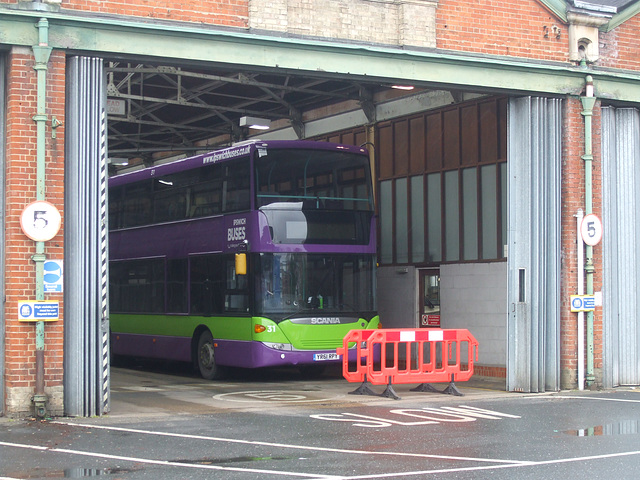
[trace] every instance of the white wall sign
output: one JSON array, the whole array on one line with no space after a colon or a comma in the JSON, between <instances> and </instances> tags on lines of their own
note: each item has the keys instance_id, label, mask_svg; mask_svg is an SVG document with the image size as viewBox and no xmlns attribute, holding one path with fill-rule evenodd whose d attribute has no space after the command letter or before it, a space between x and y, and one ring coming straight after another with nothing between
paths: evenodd
<instances>
[{"instance_id":1,"label":"white wall sign","mask_svg":"<svg viewBox=\"0 0 640 480\"><path fill-rule=\"evenodd\" d=\"M581 224L581 235L583 240L585 244L592 246L596 245L601 241L603 231L602 224L599 218L594 214L589 214L584 217Z\"/></svg>"},{"instance_id":2,"label":"white wall sign","mask_svg":"<svg viewBox=\"0 0 640 480\"><path fill-rule=\"evenodd\" d=\"M570 295L571 312L583 312L594 311L597 305L595 295Z\"/></svg>"},{"instance_id":3,"label":"white wall sign","mask_svg":"<svg viewBox=\"0 0 640 480\"><path fill-rule=\"evenodd\" d=\"M61 216L57 208L49 202L43 201L36 201L26 206L22 213L20 221L22 229L26 236L35 241L47 241L52 239L59 231L61 224Z\"/></svg>"}]
</instances>

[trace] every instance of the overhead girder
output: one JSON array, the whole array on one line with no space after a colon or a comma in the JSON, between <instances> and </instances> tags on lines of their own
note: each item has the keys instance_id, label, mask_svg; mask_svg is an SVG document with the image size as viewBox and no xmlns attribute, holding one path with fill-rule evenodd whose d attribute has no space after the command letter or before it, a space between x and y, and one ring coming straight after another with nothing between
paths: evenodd
<instances>
[{"instance_id":1,"label":"overhead girder","mask_svg":"<svg viewBox=\"0 0 640 480\"><path fill-rule=\"evenodd\" d=\"M375 107L372 90L359 83L323 77L316 78L282 73L238 71L222 74L194 71L180 67L110 62L106 68L108 83L107 90L109 98L127 100L126 116L110 115L109 119L112 124L138 125L138 131L131 132L130 127L110 128L110 150L115 154L145 151L156 146L162 147L167 141L157 141L158 137L171 136L180 146L191 147L208 137L229 135L232 140L240 140L246 137L247 131L239 127L238 118L243 115L265 117L272 121L286 120L300 140L305 138L304 112L321 105L352 101L359 102L369 122L375 121ZM151 132L143 132L141 126L153 128Z\"/></svg>"}]
</instances>

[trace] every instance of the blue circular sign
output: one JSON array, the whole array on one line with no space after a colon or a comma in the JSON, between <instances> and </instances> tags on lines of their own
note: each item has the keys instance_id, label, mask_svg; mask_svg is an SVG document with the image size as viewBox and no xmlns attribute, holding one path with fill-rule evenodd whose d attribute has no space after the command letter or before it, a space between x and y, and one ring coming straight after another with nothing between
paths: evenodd
<instances>
[{"instance_id":1,"label":"blue circular sign","mask_svg":"<svg viewBox=\"0 0 640 480\"><path fill-rule=\"evenodd\" d=\"M43 268L44 270L44 274L43 278L45 283L55 283L59 281L62 277L62 272L59 263L50 261L44 263Z\"/></svg>"},{"instance_id":2,"label":"blue circular sign","mask_svg":"<svg viewBox=\"0 0 640 480\"><path fill-rule=\"evenodd\" d=\"M23 304L20 309L20 316L24 318L29 318L32 314L32 310L31 306L27 304Z\"/></svg>"}]
</instances>

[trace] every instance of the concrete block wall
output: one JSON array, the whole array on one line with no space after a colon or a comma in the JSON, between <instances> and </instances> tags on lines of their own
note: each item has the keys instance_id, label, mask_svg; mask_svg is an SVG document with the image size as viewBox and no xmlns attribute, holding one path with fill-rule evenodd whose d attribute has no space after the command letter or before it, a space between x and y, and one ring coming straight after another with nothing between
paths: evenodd
<instances>
[{"instance_id":1,"label":"concrete block wall","mask_svg":"<svg viewBox=\"0 0 640 480\"><path fill-rule=\"evenodd\" d=\"M479 358L476 364L476 374L495 377L506 377L507 319L507 262L488 263L447 264L440 267L441 327L447 329L464 328L469 330L479 342ZM417 271L415 267L383 266L378 269L377 282L378 305L381 321L384 328L419 328Z\"/></svg>"},{"instance_id":2,"label":"concrete block wall","mask_svg":"<svg viewBox=\"0 0 640 480\"><path fill-rule=\"evenodd\" d=\"M335 40L367 42L400 46L408 45L423 47L435 47L435 15L437 0L249 0L249 28L257 30L262 30Z\"/></svg>"}]
</instances>

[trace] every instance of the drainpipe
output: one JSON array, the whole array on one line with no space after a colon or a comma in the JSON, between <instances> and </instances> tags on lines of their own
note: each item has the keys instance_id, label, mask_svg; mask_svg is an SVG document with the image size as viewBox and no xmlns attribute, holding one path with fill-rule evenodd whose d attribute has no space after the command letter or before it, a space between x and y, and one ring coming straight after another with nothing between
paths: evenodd
<instances>
[{"instance_id":1,"label":"drainpipe","mask_svg":"<svg viewBox=\"0 0 640 480\"><path fill-rule=\"evenodd\" d=\"M370 162L370 167L372 179L372 194L375 208L376 196L376 168L377 158L376 160L375 137L375 125L371 124L366 126L366 147L369 152Z\"/></svg>"},{"instance_id":2,"label":"drainpipe","mask_svg":"<svg viewBox=\"0 0 640 480\"><path fill-rule=\"evenodd\" d=\"M38 45L32 47L35 59L35 68L37 75L37 107L36 114L33 118L36 123L37 131L36 200L40 201L45 199L45 128L47 119L46 110L46 84L47 66L52 50L48 45L48 32L49 24L47 18L41 18L36 25L39 31L39 40ZM36 324L36 383L35 394L33 398L36 416L43 419L46 415L46 407L47 397L44 392L44 322L39 320ZM35 264L36 282L36 301L44 301L44 294L43 273L45 257L43 241L36 241L36 251L32 258Z\"/></svg>"},{"instance_id":3,"label":"drainpipe","mask_svg":"<svg viewBox=\"0 0 640 480\"><path fill-rule=\"evenodd\" d=\"M584 110L580 113L584 116L585 142L585 152L583 156L585 172L585 215L593 213L592 196L592 122L593 110L596 100L594 93L593 78L588 74L585 80L586 84L585 95L580 97L582 104ZM594 332L593 328L594 318L594 312L589 310L586 314L586 328L587 332L586 347L587 364L586 373L586 383L588 387L592 386L595 381L594 368ZM593 277L595 270L593 262L593 247L587 244L585 255L586 295L593 295L594 291L593 284Z\"/></svg>"}]
</instances>

